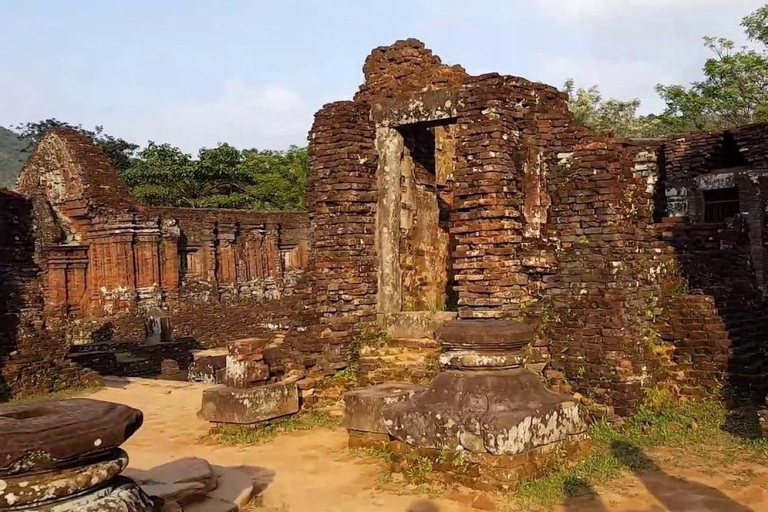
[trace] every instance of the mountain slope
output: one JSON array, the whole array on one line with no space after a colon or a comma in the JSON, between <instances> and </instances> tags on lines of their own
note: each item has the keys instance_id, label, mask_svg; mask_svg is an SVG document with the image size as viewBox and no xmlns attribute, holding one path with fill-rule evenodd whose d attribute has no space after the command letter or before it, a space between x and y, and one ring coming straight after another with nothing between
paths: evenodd
<instances>
[{"instance_id":1,"label":"mountain slope","mask_svg":"<svg viewBox=\"0 0 768 512\"><path fill-rule=\"evenodd\" d=\"M20 138L13 132L0 126L0 188L11 188L15 186L16 180L21 169L29 154L23 151L27 148L27 142Z\"/></svg>"}]
</instances>

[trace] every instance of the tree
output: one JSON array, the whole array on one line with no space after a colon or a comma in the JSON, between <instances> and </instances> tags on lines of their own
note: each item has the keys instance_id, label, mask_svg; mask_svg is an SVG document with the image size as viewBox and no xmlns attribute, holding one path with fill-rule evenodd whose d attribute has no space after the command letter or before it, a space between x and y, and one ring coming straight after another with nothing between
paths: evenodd
<instances>
[{"instance_id":1,"label":"tree","mask_svg":"<svg viewBox=\"0 0 768 512\"><path fill-rule=\"evenodd\" d=\"M658 135L658 122L637 115L641 102L638 98L627 101L612 99L603 100L597 85L587 89L575 86L574 80L570 79L565 82L564 91L569 95L569 106L574 118L586 126L597 132L610 132L617 137L648 137Z\"/></svg>"},{"instance_id":2,"label":"tree","mask_svg":"<svg viewBox=\"0 0 768 512\"><path fill-rule=\"evenodd\" d=\"M303 195L309 171L309 160L306 148L292 147L286 151L259 151L254 149L241 151L227 144L221 144L215 148L204 148L199 151L197 160L168 144L158 144L150 142L147 148L139 152L133 164L125 174L135 196L143 202L155 205L214 208L251 208L263 210L297 209L303 207Z\"/></svg>"},{"instance_id":3,"label":"tree","mask_svg":"<svg viewBox=\"0 0 768 512\"><path fill-rule=\"evenodd\" d=\"M91 138L100 148L106 152L112 163L119 171L125 171L131 166L134 155L139 146L119 138L114 137L105 133L102 126L97 126L92 130L86 130L80 125L75 125L52 118L36 122L30 122L14 127L21 137L29 141L29 147L25 150L29 153L49 129L62 127L75 130Z\"/></svg>"},{"instance_id":4,"label":"tree","mask_svg":"<svg viewBox=\"0 0 768 512\"><path fill-rule=\"evenodd\" d=\"M250 184L247 189L249 195L254 198L255 207L262 209L299 209L304 207L304 193L309 174L310 162L307 148L303 147L292 146L286 151L267 151L250 150L244 151L244 161L243 165L251 179Z\"/></svg>"},{"instance_id":5,"label":"tree","mask_svg":"<svg viewBox=\"0 0 768 512\"><path fill-rule=\"evenodd\" d=\"M768 121L768 4L743 19L742 24L750 41L764 47L759 50L746 47L737 48L733 41L725 38L705 37L705 44L714 54L703 66L704 80L691 83L689 88L681 85L658 85L656 90L666 103L666 109L662 114L653 118L666 133L673 133L713 129L722 129L751 123Z\"/></svg>"}]
</instances>

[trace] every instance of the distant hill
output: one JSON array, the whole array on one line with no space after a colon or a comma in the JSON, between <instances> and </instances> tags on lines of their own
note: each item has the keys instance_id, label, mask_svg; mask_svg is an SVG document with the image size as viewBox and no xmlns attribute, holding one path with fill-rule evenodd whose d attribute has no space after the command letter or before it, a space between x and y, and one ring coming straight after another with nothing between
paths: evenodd
<instances>
[{"instance_id":1,"label":"distant hill","mask_svg":"<svg viewBox=\"0 0 768 512\"><path fill-rule=\"evenodd\" d=\"M3 127L0 127L0 188L13 188L20 171L29 154L23 151L28 145L26 141L13 132Z\"/></svg>"}]
</instances>

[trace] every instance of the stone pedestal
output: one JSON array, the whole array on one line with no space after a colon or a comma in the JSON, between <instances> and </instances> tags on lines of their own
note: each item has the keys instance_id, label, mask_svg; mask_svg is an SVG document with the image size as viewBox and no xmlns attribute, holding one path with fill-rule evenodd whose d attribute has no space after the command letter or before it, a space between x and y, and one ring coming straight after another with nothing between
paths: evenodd
<instances>
[{"instance_id":1,"label":"stone pedestal","mask_svg":"<svg viewBox=\"0 0 768 512\"><path fill-rule=\"evenodd\" d=\"M72 399L58 401L5 405L0 407L0 501L16 510L62 512L75 510L89 512L116 510L127 512L153 512L155 502L132 481L119 475L128 464L128 456L118 447L142 425L142 412L123 405L86 399Z\"/></svg>"},{"instance_id":2,"label":"stone pedestal","mask_svg":"<svg viewBox=\"0 0 768 512\"><path fill-rule=\"evenodd\" d=\"M345 397L347 408L345 421L350 433L350 447L386 443L392 453L393 471L405 471L411 463L426 458L430 460L434 471L444 476L445 480L483 489L512 489L523 479L541 476L569 461L579 460L589 448L586 421L580 406L570 398L547 390L536 375L522 367L525 360L525 347L533 339L533 326L506 320L459 320L446 324L435 332L442 349L440 360L443 369L426 388L406 391L393 384L350 392Z\"/></svg>"},{"instance_id":3,"label":"stone pedestal","mask_svg":"<svg viewBox=\"0 0 768 512\"><path fill-rule=\"evenodd\" d=\"M270 368L264 360L264 349L269 341L257 338L248 338L229 342L224 373L224 385L220 385L204 391L201 410L199 416L214 423L253 424L297 413L300 408L300 395L296 380L287 380L268 384L270 376Z\"/></svg>"}]
</instances>

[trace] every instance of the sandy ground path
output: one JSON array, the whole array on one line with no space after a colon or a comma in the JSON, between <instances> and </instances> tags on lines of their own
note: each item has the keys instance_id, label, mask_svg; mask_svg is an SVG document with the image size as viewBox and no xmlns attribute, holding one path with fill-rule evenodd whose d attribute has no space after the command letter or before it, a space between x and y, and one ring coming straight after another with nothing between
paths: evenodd
<instances>
[{"instance_id":1,"label":"sandy ground path","mask_svg":"<svg viewBox=\"0 0 768 512\"><path fill-rule=\"evenodd\" d=\"M147 470L173 460L186 457L200 457L217 466L230 467L247 466L259 468L266 488L262 494L264 508L283 512L350 512L405 511L422 497L383 492L375 487L381 471L378 462L350 455L346 448L346 431L320 429L283 435L267 443L245 447L222 446L199 440L209 432L210 424L197 418L204 385L136 379L117 387L111 378L107 388L93 394L92 398L121 403L140 409L144 414L144 426L122 447L129 453L131 468ZM437 500L433 505L441 512L455 512L471 510L451 501Z\"/></svg>"},{"instance_id":2,"label":"sandy ground path","mask_svg":"<svg viewBox=\"0 0 768 512\"><path fill-rule=\"evenodd\" d=\"M282 435L262 445L243 447L224 446L202 439L209 431L209 424L196 417L204 385L140 379L123 380L109 379L107 388L92 394L93 398L127 404L142 410L145 418L144 426L124 446L130 457L130 467L146 470L183 457L200 457L219 467L234 468L244 465L257 468L263 489L263 510L286 512L371 512L377 511L452 512L474 510L454 501L406 494L380 488L376 482L382 471L378 461L351 455L346 448L345 431L319 429ZM600 498L584 497L574 498L550 510L559 512L768 512L768 468L747 464L735 464L726 468L707 467L706 463L681 461L673 454L654 453L654 457L661 462L662 471L626 476L599 490ZM516 505L500 499L498 510L520 510Z\"/></svg>"}]
</instances>

